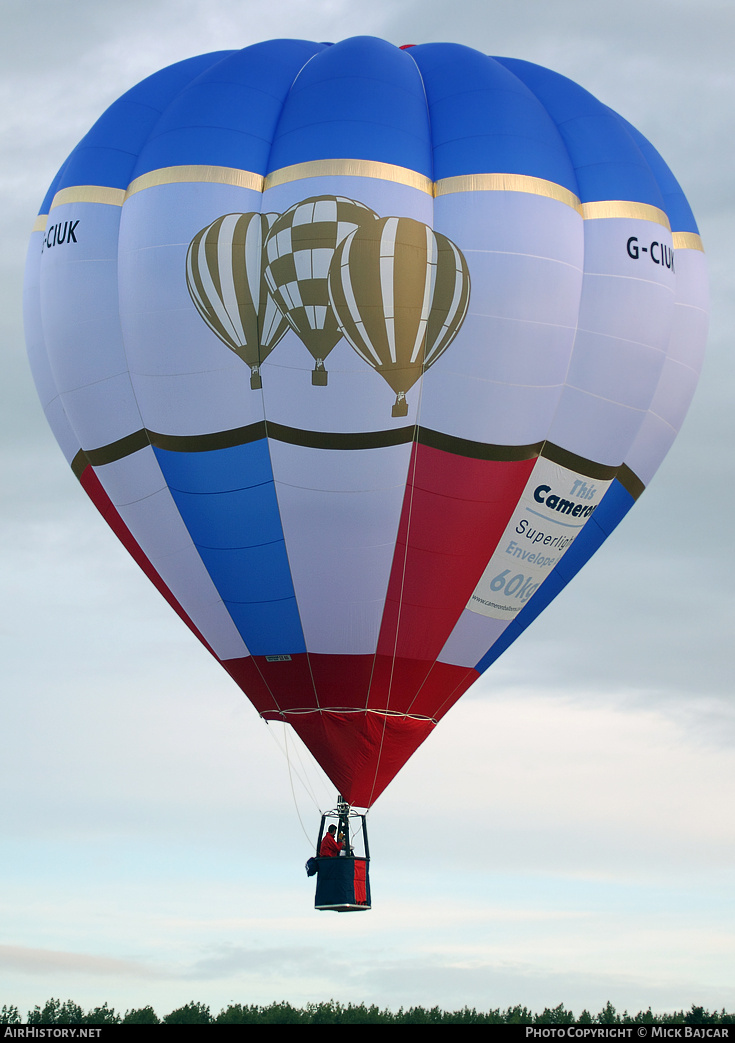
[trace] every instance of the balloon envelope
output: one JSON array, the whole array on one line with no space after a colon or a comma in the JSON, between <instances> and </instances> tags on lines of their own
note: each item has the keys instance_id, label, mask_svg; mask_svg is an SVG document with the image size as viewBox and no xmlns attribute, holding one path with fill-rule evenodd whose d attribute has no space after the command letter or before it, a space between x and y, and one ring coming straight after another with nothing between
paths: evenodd
<instances>
[{"instance_id":1,"label":"balloon envelope","mask_svg":"<svg viewBox=\"0 0 735 1043\"><path fill-rule=\"evenodd\" d=\"M400 49L371 37L331 45L287 40L191 58L149 77L112 105L64 163L40 209L28 256L25 298L28 349L40 397L58 441L85 490L150 578L267 719L291 723L349 802L368 807L450 707L587 561L644 490L680 427L697 380L707 326L707 285L701 241L687 201L662 159L636 130L576 84L541 67L444 43ZM390 415L394 392L385 377L387 356L372 364L341 333L327 288L330 266L357 223L334 214L314 239L317 199L346 200L370 220L407 219L430 229L460 257L449 281L459 326L440 316L424 251L420 319L442 349L421 363L403 415ZM187 251L197 235L227 215L269 214L266 250L246 254L248 289L229 275L207 305L192 298L187 285ZM208 310L264 322L255 302L271 235L273 257L288 257L292 272L278 275L276 303L290 328L261 355L262 389L251 389L251 357L237 338L222 339ZM385 313L365 337L389 336L396 252L379 248L368 269L355 271L355 286L375 282ZM332 330L328 383L313 388L296 310L312 331ZM350 281L342 279L333 303L357 346L361 304L348 301Z\"/></svg>"}]
</instances>

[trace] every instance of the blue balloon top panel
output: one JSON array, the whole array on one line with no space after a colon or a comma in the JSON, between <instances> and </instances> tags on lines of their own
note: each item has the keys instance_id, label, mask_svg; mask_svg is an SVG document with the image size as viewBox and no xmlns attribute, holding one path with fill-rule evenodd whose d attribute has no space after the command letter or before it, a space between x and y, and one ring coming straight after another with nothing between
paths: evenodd
<instances>
[{"instance_id":1,"label":"blue balloon top panel","mask_svg":"<svg viewBox=\"0 0 735 1043\"><path fill-rule=\"evenodd\" d=\"M268 41L237 51L216 52L188 59L155 73L126 93L108 109L70 155L49 190L41 212L47 212L54 194L67 186L95 185L125 190L136 177L161 168L194 165L230 167L263 176L285 167L317 160L352 159L375 161L406 168L434 181L461 175L497 173L531 176L563 186L584 202L623 200L653 205L667 213L673 231L698 231L683 192L663 160L644 137L619 116L570 79L522 60L489 57L457 44L422 44L403 50L377 38L357 37L333 45L292 40Z\"/></svg>"}]
</instances>

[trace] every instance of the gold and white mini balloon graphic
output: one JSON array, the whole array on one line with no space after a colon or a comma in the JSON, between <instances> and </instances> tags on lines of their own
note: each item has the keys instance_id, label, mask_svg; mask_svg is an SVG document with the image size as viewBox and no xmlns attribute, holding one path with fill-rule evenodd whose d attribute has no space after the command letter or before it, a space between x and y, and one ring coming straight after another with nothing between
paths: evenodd
<instances>
[{"instance_id":1,"label":"gold and white mini balloon graphic","mask_svg":"<svg viewBox=\"0 0 735 1043\"><path fill-rule=\"evenodd\" d=\"M277 218L277 214L231 213L220 217L197 233L189 246L186 265L186 278L190 295L201 317L213 332L251 368L251 389L256 390L262 387L260 366L290 328L270 293L263 274L262 253L263 243L269 229Z\"/></svg>"},{"instance_id":2,"label":"gold and white mini balloon graphic","mask_svg":"<svg viewBox=\"0 0 735 1043\"><path fill-rule=\"evenodd\" d=\"M339 329L358 354L381 374L396 395L392 417L407 416L406 394L419 378L446 350L457 335L467 312L470 293L469 269L463 254L451 240L422 223L409 218L387 217L358 229L345 239L336 251L329 272L330 299Z\"/></svg>"}]
</instances>

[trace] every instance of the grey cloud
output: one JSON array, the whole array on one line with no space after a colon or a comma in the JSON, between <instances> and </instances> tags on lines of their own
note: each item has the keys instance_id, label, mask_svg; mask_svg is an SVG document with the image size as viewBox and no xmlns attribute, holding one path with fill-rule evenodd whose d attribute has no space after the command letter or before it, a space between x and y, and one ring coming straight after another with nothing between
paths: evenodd
<instances>
[{"instance_id":1,"label":"grey cloud","mask_svg":"<svg viewBox=\"0 0 735 1043\"><path fill-rule=\"evenodd\" d=\"M268 947L248 947L233 945L223 945L213 949L210 953L195 960L182 971L184 977L196 980L201 979L207 980L224 978L256 972L260 977L278 979L285 983L304 974L305 969L318 968L319 976L336 977L347 971L346 962L328 951L318 946ZM284 998L288 989L284 984Z\"/></svg>"},{"instance_id":2,"label":"grey cloud","mask_svg":"<svg viewBox=\"0 0 735 1043\"><path fill-rule=\"evenodd\" d=\"M158 976L157 970L152 966L134 961L89 954L10 945L0 945L0 967L7 973L18 973L41 977L51 974L116 978L120 977L145 978Z\"/></svg>"}]
</instances>

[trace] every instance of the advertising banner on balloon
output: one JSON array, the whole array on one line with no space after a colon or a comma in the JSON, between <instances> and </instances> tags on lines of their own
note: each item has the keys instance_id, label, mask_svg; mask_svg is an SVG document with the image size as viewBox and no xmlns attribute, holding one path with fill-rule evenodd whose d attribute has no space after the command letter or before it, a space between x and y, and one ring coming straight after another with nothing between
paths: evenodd
<instances>
[{"instance_id":1,"label":"advertising banner on balloon","mask_svg":"<svg viewBox=\"0 0 735 1043\"><path fill-rule=\"evenodd\" d=\"M538 462L496 549L467 605L467 610L493 618L510 620L523 608L573 543L609 488L611 481L592 480L558 464L542 458Z\"/></svg>"}]
</instances>

